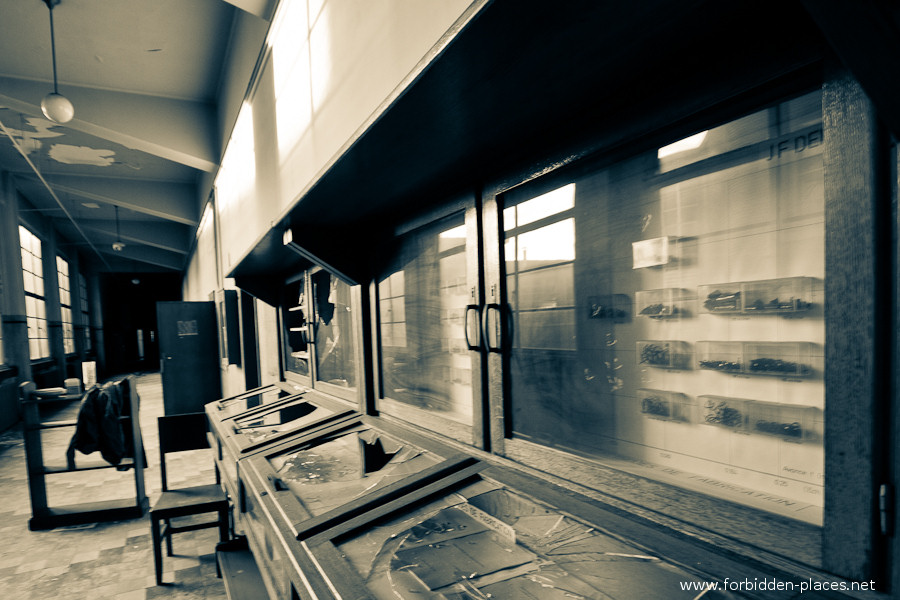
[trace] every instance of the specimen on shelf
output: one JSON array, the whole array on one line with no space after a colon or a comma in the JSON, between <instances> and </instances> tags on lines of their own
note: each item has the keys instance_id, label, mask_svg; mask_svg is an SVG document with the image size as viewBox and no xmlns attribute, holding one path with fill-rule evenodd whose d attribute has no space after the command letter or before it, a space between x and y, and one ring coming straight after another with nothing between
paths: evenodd
<instances>
[{"instance_id":1,"label":"specimen on shelf","mask_svg":"<svg viewBox=\"0 0 900 600\"><path fill-rule=\"evenodd\" d=\"M705 417L706 423L721 425L726 427L735 428L742 427L744 420L744 416L741 411L729 405L727 401L723 400L717 402L711 399L707 401L705 406L707 410Z\"/></svg>"},{"instance_id":2,"label":"specimen on shelf","mask_svg":"<svg viewBox=\"0 0 900 600\"><path fill-rule=\"evenodd\" d=\"M774 435L780 435L795 438L801 438L803 433L802 425L798 422L784 423L776 421L771 421L760 419L755 424L755 429L763 433Z\"/></svg>"},{"instance_id":3,"label":"specimen on shelf","mask_svg":"<svg viewBox=\"0 0 900 600\"><path fill-rule=\"evenodd\" d=\"M670 403L666 400L658 396L649 396L642 399L641 409L644 414L666 417L671 417Z\"/></svg>"}]
</instances>

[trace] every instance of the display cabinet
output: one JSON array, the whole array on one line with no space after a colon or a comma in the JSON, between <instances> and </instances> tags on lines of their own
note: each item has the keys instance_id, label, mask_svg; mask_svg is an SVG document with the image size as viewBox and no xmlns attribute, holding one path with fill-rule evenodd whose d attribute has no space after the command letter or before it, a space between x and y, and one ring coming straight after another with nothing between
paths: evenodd
<instances>
[{"instance_id":1,"label":"display cabinet","mask_svg":"<svg viewBox=\"0 0 900 600\"><path fill-rule=\"evenodd\" d=\"M696 345L698 367L702 369L732 373L741 373L743 369L743 346L741 342L719 341L698 341Z\"/></svg>"},{"instance_id":2,"label":"display cabinet","mask_svg":"<svg viewBox=\"0 0 900 600\"><path fill-rule=\"evenodd\" d=\"M807 377L812 374L811 357L812 344L802 342L744 342L744 348L745 368L747 373L757 375L764 375L788 377Z\"/></svg>"},{"instance_id":3,"label":"display cabinet","mask_svg":"<svg viewBox=\"0 0 900 600\"><path fill-rule=\"evenodd\" d=\"M673 261L675 257L669 246L674 244L674 239L666 236L634 242L632 243L633 265L633 269L639 269L666 265Z\"/></svg>"},{"instance_id":4,"label":"display cabinet","mask_svg":"<svg viewBox=\"0 0 900 600\"><path fill-rule=\"evenodd\" d=\"M748 420L749 428L752 433L777 437L790 442L802 443L821 442L821 432L817 426L817 418L819 411L815 407L783 404L758 401L747 402L749 411Z\"/></svg>"},{"instance_id":5,"label":"display cabinet","mask_svg":"<svg viewBox=\"0 0 900 600\"><path fill-rule=\"evenodd\" d=\"M666 369L678 369L682 370L691 368L691 353L689 345L685 342L674 340L643 340L636 343L637 360L640 365Z\"/></svg>"},{"instance_id":6,"label":"display cabinet","mask_svg":"<svg viewBox=\"0 0 900 600\"><path fill-rule=\"evenodd\" d=\"M594 319L599 319L626 320L630 318L632 311L630 297L624 294L612 294L608 295L592 296L588 297L589 309L589 318Z\"/></svg>"},{"instance_id":7,"label":"display cabinet","mask_svg":"<svg viewBox=\"0 0 900 600\"><path fill-rule=\"evenodd\" d=\"M460 470L473 463L473 459L428 440L413 441L410 437L390 431L390 426L367 417L359 416L354 419L330 426L315 437L290 438L242 461L241 478L254 480L257 487L264 488L278 506L278 512L285 520L285 526L297 533L318 528L373 501L389 497Z\"/></svg>"},{"instance_id":8,"label":"display cabinet","mask_svg":"<svg viewBox=\"0 0 900 600\"><path fill-rule=\"evenodd\" d=\"M273 384L252 389L230 397L224 398L209 404L204 408L210 416L211 420L218 421L256 407L273 403L293 394L301 392L306 388L292 386L283 382L278 384Z\"/></svg>"},{"instance_id":9,"label":"display cabinet","mask_svg":"<svg viewBox=\"0 0 900 600\"><path fill-rule=\"evenodd\" d=\"M316 565L316 573L304 573L308 587L328 589L327 598L372 598L377 600L524 598L548 600L609 597L692 598L697 594L678 591L682 582L698 578L661 556L649 557L643 549L605 531L583 515L601 516L590 509L587 502L571 494L566 498L550 493L531 481L506 474L501 468L489 467L475 475L428 490L421 489L398 501L375 506L369 511L304 540L302 558Z\"/></svg>"},{"instance_id":10,"label":"display cabinet","mask_svg":"<svg viewBox=\"0 0 900 600\"><path fill-rule=\"evenodd\" d=\"M210 426L211 445L215 450L215 457L226 489L232 498L239 497L239 471L241 459L251 455L266 446L292 436L309 435L327 425L350 418L357 414L354 410L330 398L308 389L282 382L278 384L262 387L206 405L206 411Z\"/></svg>"},{"instance_id":11,"label":"display cabinet","mask_svg":"<svg viewBox=\"0 0 900 600\"><path fill-rule=\"evenodd\" d=\"M789 277L785 278L703 285L698 287L698 294L701 301L700 311L705 313L728 314L790 314L806 312L812 308L813 288L814 279L810 277Z\"/></svg>"},{"instance_id":12,"label":"display cabinet","mask_svg":"<svg viewBox=\"0 0 900 600\"><path fill-rule=\"evenodd\" d=\"M686 394L679 392L644 388L637 391L641 413L645 416L654 419L687 423L693 423L693 404Z\"/></svg>"},{"instance_id":13,"label":"display cabinet","mask_svg":"<svg viewBox=\"0 0 900 600\"><path fill-rule=\"evenodd\" d=\"M699 341L697 344L698 366L703 369L750 375L789 377L808 377L813 374L812 357L813 344L806 342L775 342Z\"/></svg>"},{"instance_id":14,"label":"display cabinet","mask_svg":"<svg viewBox=\"0 0 900 600\"><path fill-rule=\"evenodd\" d=\"M748 406L751 401L742 399L711 395L702 395L697 398L698 409L700 414L699 422L703 424L712 425L736 432L747 433L749 428Z\"/></svg>"},{"instance_id":15,"label":"display cabinet","mask_svg":"<svg viewBox=\"0 0 900 600\"><path fill-rule=\"evenodd\" d=\"M690 304L691 296L687 290L679 288L665 288L652 290L643 290L635 292L635 315L640 317L661 318L683 317L690 316Z\"/></svg>"}]
</instances>

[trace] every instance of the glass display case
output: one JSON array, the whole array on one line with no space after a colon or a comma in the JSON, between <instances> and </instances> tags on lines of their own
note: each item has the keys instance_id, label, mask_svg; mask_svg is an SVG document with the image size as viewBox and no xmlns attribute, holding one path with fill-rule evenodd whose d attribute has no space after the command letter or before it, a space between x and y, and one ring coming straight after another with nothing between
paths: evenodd
<instances>
[{"instance_id":1,"label":"glass display case","mask_svg":"<svg viewBox=\"0 0 900 600\"><path fill-rule=\"evenodd\" d=\"M674 340L646 340L637 342L637 357L639 365L668 369L691 369L691 353L689 345L685 342Z\"/></svg>"},{"instance_id":2,"label":"glass display case","mask_svg":"<svg viewBox=\"0 0 900 600\"><path fill-rule=\"evenodd\" d=\"M539 598L543 600L567 600L575 598L637 597L646 598L693 598L697 594L684 591L679 582L696 580L694 576L662 557L648 555L642 549L608 533L588 521L561 510L546 500L535 499L534 489L526 493L491 476L490 471L389 510L380 507L352 522L342 523L305 541L309 554L315 558L319 575L334 597L365 597L380 600L408 600L426 598L462 600L497 598Z\"/></svg>"},{"instance_id":3,"label":"glass display case","mask_svg":"<svg viewBox=\"0 0 900 600\"><path fill-rule=\"evenodd\" d=\"M783 404L758 401L748 402L749 412L748 419L750 431L755 434L774 436L790 442L803 443L822 442L822 432L817 422L822 420L817 418L819 411L814 407Z\"/></svg>"},{"instance_id":4,"label":"glass display case","mask_svg":"<svg viewBox=\"0 0 900 600\"><path fill-rule=\"evenodd\" d=\"M675 288L665 288L650 290L635 291L635 315L640 317L661 318L686 317L691 316L690 305L691 296L687 289Z\"/></svg>"},{"instance_id":5,"label":"glass display case","mask_svg":"<svg viewBox=\"0 0 900 600\"><path fill-rule=\"evenodd\" d=\"M633 265L633 269L641 269L651 267L659 267L668 264L674 260L674 256L670 249L670 245L675 241L667 236L638 241L632 243Z\"/></svg>"},{"instance_id":6,"label":"glass display case","mask_svg":"<svg viewBox=\"0 0 900 600\"><path fill-rule=\"evenodd\" d=\"M802 378L809 377L814 373L812 355L813 345L806 342L748 342L700 341L697 344L698 352L698 366L703 369L750 375L775 376L794 378Z\"/></svg>"},{"instance_id":7,"label":"glass display case","mask_svg":"<svg viewBox=\"0 0 900 600\"><path fill-rule=\"evenodd\" d=\"M696 346L697 350L698 364L699 369L719 371L729 373L743 373L743 346L741 342L719 341L698 341Z\"/></svg>"},{"instance_id":8,"label":"glass display case","mask_svg":"<svg viewBox=\"0 0 900 600\"><path fill-rule=\"evenodd\" d=\"M276 404L260 407L238 414L227 420L230 431L224 436L236 449L240 456L244 456L264 445L269 444L301 432L307 432L333 421L349 418L357 412L323 395L312 391L308 391L287 398Z\"/></svg>"},{"instance_id":9,"label":"glass display case","mask_svg":"<svg viewBox=\"0 0 900 600\"><path fill-rule=\"evenodd\" d=\"M207 411L214 420L218 421L259 406L267 405L280 400L288 396L302 392L305 388L279 382L280 383L255 388L233 396L221 399L206 406Z\"/></svg>"},{"instance_id":10,"label":"glass display case","mask_svg":"<svg viewBox=\"0 0 900 600\"><path fill-rule=\"evenodd\" d=\"M334 519L367 503L397 494L404 490L463 468L475 460L425 440L411 441L409 437L389 432L384 423L375 424L369 417L359 417L342 423L315 437L292 438L271 446L242 462L241 477L256 480L256 486L266 490L286 520L286 526L297 533Z\"/></svg>"},{"instance_id":11,"label":"glass display case","mask_svg":"<svg viewBox=\"0 0 900 600\"><path fill-rule=\"evenodd\" d=\"M747 433L749 428L748 411L749 400L713 395L702 395L697 397L700 414L699 423L720 427L734 432Z\"/></svg>"},{"instance_id":12,"label":"glass display case","mask_svg":"<svg viewBox=\"0 0 900 600\"><path fill-rule=\"evenodd\" d=\"M641 413L645 416L654 419L687 423L693 423L693 405L688 396L680 392L651 389L637 389Z\"/></svg>"},{"instance_id":13,"label":"glass display case","mask_svg":"<svg viewBox=\"0 0 900 600\"><path fill-rule=\"evenodd\" d=\"M744 342L745 369L748 374L790 377L809 377L813 372L811 354L812 345L804 342Z\"/></svg>"},{"instance_id":14,"label":"glass display case","mask_svg":"<svg viewBox=\"0 0 900 600\"><path fill-rule=\"evenodd\" d=\"M702 285L698 289L698 294L701 300L700 311L704 313L725 314L789 314L800 313L810 310L813 305L813 287L814 279L810 277L788 277L777 279Z\"/></svg>"},{"instance_id":15,"label":"glass display case","mask_svg":"<svg viewBox=\"0 0 900 600\"><path fill-rule=\"evenodd\" d=\"M215 458L226 489L231 497L239 496L239 465L241 459L254 453L267 445L292 436L310 435L324 427L353 417L357 413L345 406L316 392L281 382L211 403L205 408L210 427L211 446L215 449Z\"/></svg>"},{"instance_id":16,"label":"glass display case","mask_svg":"<svg viewBox=\"0 0 900 600\"><path fill-rule=\"evenodd\" d=\"M594 319L610 319L623 321L628 320L631 316L632 311L630 298L624 294L609 294L611 295L591 296L588 298L589 308L589 318Z\"/></svg>"}]
</instances>

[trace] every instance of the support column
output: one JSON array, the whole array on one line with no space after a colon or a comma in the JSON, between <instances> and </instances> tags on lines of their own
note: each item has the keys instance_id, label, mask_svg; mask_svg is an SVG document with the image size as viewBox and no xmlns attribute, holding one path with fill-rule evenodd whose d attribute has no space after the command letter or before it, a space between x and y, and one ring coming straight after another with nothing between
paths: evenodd
<instances>
[{"instance_id":1,"label":"support column","mask_svg":"<svg viewBox=\"0 0 900 600\"><path fill-rule=\"evenodd\" d=\"M2 318L4 361L7 365L17 367L20 381L32 379L28 339L24 289L18 229L18 193L15 188L12 176L5 172L0 172L0 291L0 314ZM21 416L20 410L16 408L16 412Z\"/></svg>"}]
</instances>

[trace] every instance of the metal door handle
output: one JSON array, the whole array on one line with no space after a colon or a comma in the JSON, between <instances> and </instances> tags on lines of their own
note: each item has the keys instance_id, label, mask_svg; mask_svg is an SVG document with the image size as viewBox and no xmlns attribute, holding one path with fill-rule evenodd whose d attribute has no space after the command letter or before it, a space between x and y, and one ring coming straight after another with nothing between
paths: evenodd
<instances>
[{"instance_id":1,"label":"metal door handle","mask_svg":"<svg viewBox=\"0 0 900 600\"><path fill-rule=\"evenodd\" d=\"M485 305L482 315L482 335L486 349L490 352L502 352L502 305L495 303L489 303ZM488 328L491 320L490 315L492 311L496 314L497 318L495 319L493 328ZM492 329L495 335L491 337L491 329ZM496 343L491 342L495 337Z\"/></svg>"},{"instance_id":2,"label":"metal door handle","mask_svg":"<svg viewBox=\"0 0 900 600\"><path fill-rule=\"evenodd\" d=\"M470 304L465 307L465 317L464 328L466 345L469 350L480 350L483 337L480 334L479 323L481 319L481 309L479 305ZM479 339L474 344L471 342L469 333L470 317L473 310L476 316L475 321L475 329L476 335Z\"/></svg>"}]
</instances>

